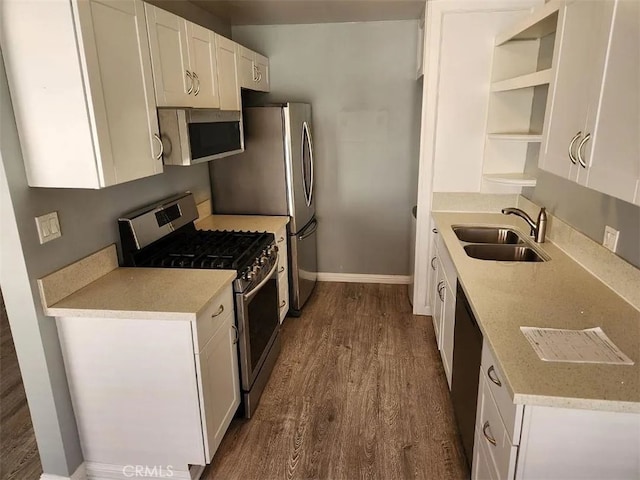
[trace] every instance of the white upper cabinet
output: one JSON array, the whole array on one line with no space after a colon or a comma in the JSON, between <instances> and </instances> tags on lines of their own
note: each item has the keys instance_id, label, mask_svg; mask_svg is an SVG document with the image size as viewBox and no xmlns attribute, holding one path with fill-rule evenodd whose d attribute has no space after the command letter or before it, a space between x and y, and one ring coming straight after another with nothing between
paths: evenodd
<instances>
[{"instance_id":1,"label":"white upper cabinet","mask_svg":"<svg viewBox=\"0 0 640 480\"><path fill-rule=\"evenodd\" d=\"M240 87L248 89L258 91L268 92L270 88L269 77L269 59L243 46L237 44L238 67L238 71L240 82Z\"/></svg>"},{"instance_id":2,"label":"white upper cabinet","mask_svg":"<svg viewBox=\"0 0 640 480\"><path fill-rule=\"evenodd\" d=\"M640 93L640 7L637 0L618 0L614 2L568 1L562 11L559 28L561 32L554 57L555 75L547 109L549 113L545 126L544 141L544 153L541 157L540 168L604 193L629 202L634 201L640 176Z\"/></svg>"},{"instance_id":3,"label":"white upper cabinet","mask_svg":"<svg viewBox=\"0 0 640 480\"><path fill-rule=\"evenodd\" d=\"M215 34L207 29L187 21L178 16L146 3L145 7L148 28L157 103L158 107L183 107L216 108L220 107L215 42Z\"/></svg>"},{"instance_id":4,"label":"white upper cabinet","mask_svg":"<svg viewBox=\"0 0 640 480\"><path fill-rule=\"evenodd\" d=\"M215 33L216 54L218 62L219 78L220 109L237 111L241 109L240 92L240 86L238 76L238 59L236 43Z\"/></svg>"},{"instance_id":5,"label":"white upper cabinet","mask_svg":"<svg viewBox=\"0 0 640 480\"><path fill-rule=\"evenodd\" d=\"M156 174L162 172L161 149L155 105L150 56L143 4L140 0L99 0L60 2L26 2L13 0L2 3L3 18L2 47L29 185L36 187L100 188Z\"/></svg>"}]
</instances>

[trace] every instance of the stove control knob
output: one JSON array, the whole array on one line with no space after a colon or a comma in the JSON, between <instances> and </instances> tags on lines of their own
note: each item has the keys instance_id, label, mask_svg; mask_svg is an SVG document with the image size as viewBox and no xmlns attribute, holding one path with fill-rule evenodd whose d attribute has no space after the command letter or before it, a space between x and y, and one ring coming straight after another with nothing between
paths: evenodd
<instances>
[{"instance_id":1,"label":"stove control knob","mask_svg":"<svg viewBox=\"0 0 640 480\"><path fill-rule=\"evenodd\" d=\"M263 266L267 264L269 260L268 256L264 255L259 259L260 266Z\"/></svg>"},{"instance_id":2,"label":"stove control knob","mask_svg":"<svg viewBox=\"0 0 640 480\"><path fill-rule=\"evenodd\" d=\"M254 276L254 273L252 272L250 268L246 268L243 272L242 275L242 279L248 281L252 280Z\"/></svg>"},{"instance_id":3,"label":"stove control knob","mask_svg":"<svg viewBox=\"0 0 640 480\"><path fill-rule=\"evenodd\" d=\"M259 265L255 265L257 266L253 266L251 270L254 275L256 275L260 272L261 268Z\"/></svg>"}]
</instances>

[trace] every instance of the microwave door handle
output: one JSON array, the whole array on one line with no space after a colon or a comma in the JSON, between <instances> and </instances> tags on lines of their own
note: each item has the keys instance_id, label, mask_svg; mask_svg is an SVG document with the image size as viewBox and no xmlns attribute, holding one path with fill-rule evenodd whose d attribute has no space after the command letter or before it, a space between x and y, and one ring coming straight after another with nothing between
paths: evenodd
<instances>
[{"instance_id":1,"label":"microwave door handle","mask_svg":"<svg viewBox=\"0 0 640 480\"><path fill-rule=\"evenodd\" d=\"M255 287L249 292L243 295L244 302L249 302L257 293L269 280L278 267L279 254L274 265L267 276Z\"/></svg>"}]
</instances>

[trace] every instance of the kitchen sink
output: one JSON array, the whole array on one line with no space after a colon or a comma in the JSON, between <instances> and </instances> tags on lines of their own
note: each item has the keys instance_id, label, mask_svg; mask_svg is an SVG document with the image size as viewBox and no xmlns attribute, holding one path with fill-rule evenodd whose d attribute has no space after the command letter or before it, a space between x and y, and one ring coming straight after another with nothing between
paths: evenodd
<instances>
[{"instance_id":1,"label":"kitchen sink","mask_svg":"<svg viewBox=\"0 0 640 480\"><path fill-rule=\"evenodd\" d=\"M468 256L476 259L513 262L542 262L547 261L531 247L519 245L491 244L476 244L464 246L464 250Z\"/></svg>"},{"instance_id":2,"label":"kitchen sink","mask_svg":"<svg viewBox=\"0 0 640 480\"><path fill-rule=\"evenodd\" d=\"M459 240L469 243L494 244L523 244L525 242L516 231L507 228L495 227L465 226L454 226L453 230Z\"/></svg>"}]
</instances>

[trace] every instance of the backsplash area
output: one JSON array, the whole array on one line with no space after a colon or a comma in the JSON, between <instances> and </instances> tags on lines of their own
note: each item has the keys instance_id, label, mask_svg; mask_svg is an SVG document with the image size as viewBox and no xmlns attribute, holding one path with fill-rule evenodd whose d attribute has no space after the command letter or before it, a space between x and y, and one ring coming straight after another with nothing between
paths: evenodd
<instances>
[{"instance_id":1,"label":"backsplash area","mask_svg":"<svg viewBox=\"0 0 640 480\"><path fill-rule=\"evenodd\" d=\"M522 195L537 205L545 206L548 211L597 243L602 244L605 226L610 226L620 231L620 235L617 250L617 255L636 267L640 268L640 207L584 187L575 183L543 171L539 170L537 176L537 185L533 188L525 188Z\"/></svg>"}]
</instances>

